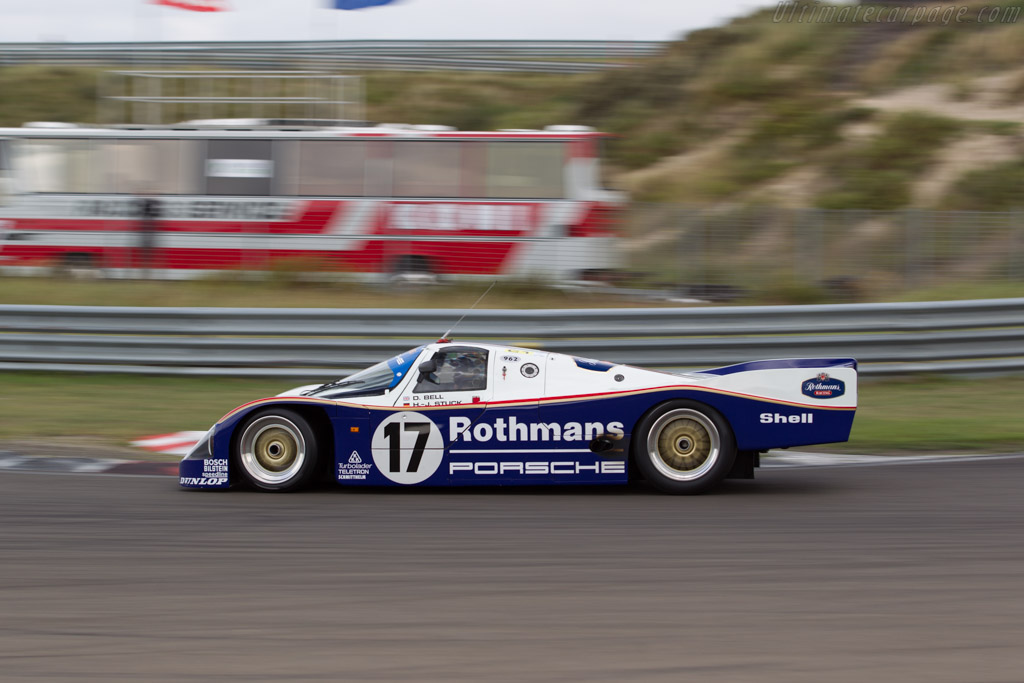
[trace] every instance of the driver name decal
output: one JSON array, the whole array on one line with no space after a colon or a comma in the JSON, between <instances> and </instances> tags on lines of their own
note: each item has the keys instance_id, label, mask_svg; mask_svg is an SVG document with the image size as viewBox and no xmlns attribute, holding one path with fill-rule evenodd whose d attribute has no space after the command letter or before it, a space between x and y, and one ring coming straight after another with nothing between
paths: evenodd
<instances>
[{"instance_id":1,"label":"driver name decal","mask_svg":"<svg viewBox=\"0 0 1024 683\"><path fill-rule=\"evenodd\" d=\"M463 401L447 398L441 394L423 394L419 395L413 395L411 398L407 397L403 397L404 406L411 406L415 407L424 406L439 406L460 405Z\"/></svg>"}]
</instances>

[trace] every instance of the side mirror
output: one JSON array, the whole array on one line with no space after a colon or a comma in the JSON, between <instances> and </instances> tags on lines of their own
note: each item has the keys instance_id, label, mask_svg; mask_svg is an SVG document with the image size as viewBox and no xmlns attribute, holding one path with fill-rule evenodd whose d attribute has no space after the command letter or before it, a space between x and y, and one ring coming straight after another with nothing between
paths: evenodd
<instances>
[{"instance_id":1,"label":"side mirror","mask_svg":"<svg viewBox=\"0 0 1024 683\"><path fill-rule=\"evenodd\" d=\"M433 358L432 359L425 361L418 366L418 370L421 376L430 374L436 372L438 366L437 359Z\"/></svg>"}]
</instances>

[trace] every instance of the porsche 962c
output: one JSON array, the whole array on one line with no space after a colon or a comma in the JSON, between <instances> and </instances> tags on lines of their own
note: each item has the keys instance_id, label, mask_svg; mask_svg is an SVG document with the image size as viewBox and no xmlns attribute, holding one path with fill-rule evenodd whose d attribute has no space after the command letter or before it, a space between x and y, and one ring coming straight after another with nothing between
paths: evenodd
<instances>
[{"instance_id":1,"label":"porsche 962c","mask_svg":"<svg viewBox=\"0 0 1024 683\"><path fill-rule=\"evenodd\" d=\"M623 484L640 477L667 494L703 493L725 478L752 478L760 454L770 449L847 441L857 404L857 362L851 358L763 360L702 371L675 374L537 350L482 343L442 340L410 350L341 380L299 388L242 405L222 417L180 463L180 486L195 489L223 489L239 483L263 491L297 490L322 475L344 486L454 486L571 484Z\"/></svg>"}]
</instances>

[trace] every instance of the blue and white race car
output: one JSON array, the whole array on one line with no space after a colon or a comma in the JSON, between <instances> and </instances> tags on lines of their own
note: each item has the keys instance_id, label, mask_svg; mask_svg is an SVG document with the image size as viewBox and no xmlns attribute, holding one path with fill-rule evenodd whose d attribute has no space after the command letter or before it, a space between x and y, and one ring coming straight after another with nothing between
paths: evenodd
<instances>
[{"instance_id":1,"label":"blue and white race car","mask_svg":"<svg viewBox=\"0 0 1024 683\"><path fill-rule=\"evenodd\" d=\"M726 478L752 478L761 453L769 449L847 441L857 404L857 362L851 358L764 360L698 372L675 374L537 350L484 343L440 341L410 350L336 382L302 387L242 405L219 420L180 463L180 486L197 489L224 489L237 482L265 492L297 490L323 474L346 486L447 486L572 484L622 484L640 476L665 493L699 494Z\"/></svg>"}]
</instances>

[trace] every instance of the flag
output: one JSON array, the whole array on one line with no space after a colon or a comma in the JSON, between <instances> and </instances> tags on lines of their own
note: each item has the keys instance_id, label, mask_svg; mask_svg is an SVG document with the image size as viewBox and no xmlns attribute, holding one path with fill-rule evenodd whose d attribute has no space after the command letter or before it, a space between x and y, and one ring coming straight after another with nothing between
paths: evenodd
<instances>
[{"instance_id":1,"label":"flag","mask_svg":"<svg viewBox=\"0 0 1024 683\"><path fill-rule=\"evenodd\" d=\"M342 10L353 10L376 6L387 5L397 0L330 0L330 8Z\"/></svg>"},{"instance_id":2,"label":"flag","mask_svg":"<svg viewBox=\"0 0 1024 683\"><path fill-rule=\"evenodd\" d=\"M226 0L151 0L152 4L167 6L193 11L204 12L208 12L223 11L228 9Z\"/></svg>"}]
</instances>

